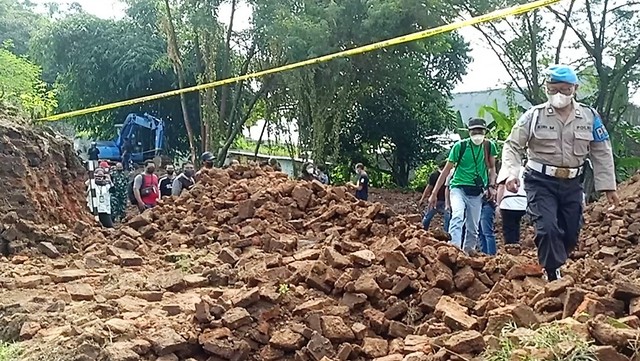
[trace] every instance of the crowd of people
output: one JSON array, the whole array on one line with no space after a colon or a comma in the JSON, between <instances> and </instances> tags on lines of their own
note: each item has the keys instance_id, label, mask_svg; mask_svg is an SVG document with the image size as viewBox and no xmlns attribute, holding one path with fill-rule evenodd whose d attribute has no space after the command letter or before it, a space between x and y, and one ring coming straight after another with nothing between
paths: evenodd
<instances>
[{"instance_id":1,"label":"crowd of people","mask_svg":"<svg viewBox=\"0 0 640 361\"><path fill-rule=\"evenodd\" d=\"M187 162L182 165L182 171L177 175L173 164L166 165L164 174L159 178L156 172L156 165L152 160L146 163L144 171L134 177L130 181L129 172L125 170L122 161L112 165L105 161L99 161L96 167L93 161L89 160L90 179L85 182L87 189L87 205L103 226L109 228L113 227L114 223L120 222L125 218L128 201L141 212L155 206L160 198L180 195L183 191L191 189L196 184L196 179L202 171L196 173L193 163ZM213 168L213 162L211 154L207 152L202 155L203 168Z\"/></svg>"},{"instance_id":2,"label":"crowd of people","mask_svg":"<svg viewBox=\"0 0 640 361\"><path fill-rule=\"evenodd\" d=\"M445 231L450 234L452 243L468 254L473 254L479 251L491 255L497 252L494 222L496 214L502 217L502 232L505 243L519 243L521 219L528 214L535 227L535 242L538 252L538 261L544 268L548 280L552 281L561 277L560 269L577 244L585 199L582 185L587 164L592 165L596 191L604 193L613 207L619 204L612 150L609 136L601 118L595 110L574 100L578 86L578 77L573 69L564 65L554 65L545 70L547 102L531 107L515 124L503 146L501 167L498 173L496 144L487 138L487 125L483 119L473 117L468 123L469 137L458 142L451 148L447 161L432 175L420 201L428 204L422 223L428 229L435 213L444 214Z\"/></svg>"}]
</instances>

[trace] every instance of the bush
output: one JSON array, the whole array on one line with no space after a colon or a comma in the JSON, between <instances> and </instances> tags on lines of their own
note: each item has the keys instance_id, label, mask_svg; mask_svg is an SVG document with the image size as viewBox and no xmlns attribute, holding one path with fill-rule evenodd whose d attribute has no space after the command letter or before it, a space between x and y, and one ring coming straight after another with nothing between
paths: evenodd
<instances>
[{"instance_id":1,"label":"bush","mask_svg":"<svg viewBox=\"0 0 640 361\"><path fill-rule=\"evenodd\" d=\"M427 186L429 178L432 173L438 169L437 164L433 161L429 161L428 163L420 167L415 170L414 177L409 184L409 188L414 191L423 192Z\"/></svg>"}]
</instances>

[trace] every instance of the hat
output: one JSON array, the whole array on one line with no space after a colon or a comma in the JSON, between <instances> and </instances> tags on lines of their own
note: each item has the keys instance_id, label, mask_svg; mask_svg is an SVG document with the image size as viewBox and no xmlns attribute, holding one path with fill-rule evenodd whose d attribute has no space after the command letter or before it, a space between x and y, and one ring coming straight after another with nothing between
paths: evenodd
<instances>
[{"instance_id":1,"label":"hat","mask_svg":"<svg viewBox=\"0 0 640 361\"><path fill-rule=\"evenodd\" d=\"M109 168L109 166L108 162L104 161L103 161L99 163L99 167L105 169Z\"/></svg>"},{"instance_id":2,"label":"hat","mask_svg":"<svg viewBox=\"0 0 640 361\"><path fill-rule=\"evenodd\" d=\"M545 70L544 73L546 77L546 81L549 83L566 83L576 85L578 84L578 78L576 72L570 67L566 65L552 65Z\"/></svg>"},{"instance_id":3,"label":"hat","mask_svg":"<svg viewBox=\"0 0 640 361\"><path fill-rule=\"evenodd\" d=\"M210 152L204 152L201 156L201 160L204 162L210 162L214 161L214 157L212 153Z\"/></svg>"},{"instance_id":4,"label":"hat","mask_svg":"<svg viewBox=\"0 0 640 361\"><path fill-rule=\"evenodd\" d=\"M486 123L484 119L480 118L471 118L468 122L468 130L478 129L482 129L486 130Z\"/></svg>"}]
</instances>

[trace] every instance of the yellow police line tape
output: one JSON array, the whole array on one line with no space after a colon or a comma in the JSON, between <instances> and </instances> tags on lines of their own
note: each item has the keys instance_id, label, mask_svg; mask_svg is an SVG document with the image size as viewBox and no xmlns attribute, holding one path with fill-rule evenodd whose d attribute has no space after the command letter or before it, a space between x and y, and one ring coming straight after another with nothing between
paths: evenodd
<instances>
[{"instance_id":1,"label":"yellow police line tape","mask_svg":"<svg viewBox=\"0 0 640 361\"><path fill-rule=\"evenodd\" d=\"M156 94L112 103L59 114L45 117L38 120L54 121L116 108L150 101L190 92L197 91L250 79L294 69L306 66L326 62L338 58L360 54L387 47L418 40L465 27L525 13L539 8L549 6L562 0L539 0L533 2L494 11L487 14L426 30L382 41L348 50L342 51L303 61L244 75L213 82Z\"/></svg>"}]
</instances>

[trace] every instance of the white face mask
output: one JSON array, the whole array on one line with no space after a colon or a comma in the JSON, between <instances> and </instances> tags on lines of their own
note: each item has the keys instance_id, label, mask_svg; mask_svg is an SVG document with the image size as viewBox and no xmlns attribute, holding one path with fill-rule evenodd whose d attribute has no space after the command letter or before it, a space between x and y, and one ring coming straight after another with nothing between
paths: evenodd
<instances>
[{"instance_id":1,"label":"white face mask","mask_svg":"<svg viewBox=\"0 0 640 361\"><path fill-rule=\"evenodd\" d=\"M471 141L476 145L481 145L485 138L485 135L481 134L476 134L470 136Z\"/></svg>"},{"instance_id":2,"label":"white face mask","mask_svg":"<svg viewBox=\"0 0 640 361\"><path fill-rule=\"evenodd\" d=\"M308 174L313 174L314 169L312 168L307 168L306 170Z\"/></svg>"},{"instance_id":3,"label":"white face mask","mask_svg":"<svg viewBox=\"0 0 640 361\"><path fill-rule=\"evenodd\" d=\"M567 107L571 102L573 98L573 95L568 96L561 93L557 93L552 95L547 95L550 104L555 108L561 109Z\"/></svg>"}]
</instances>

